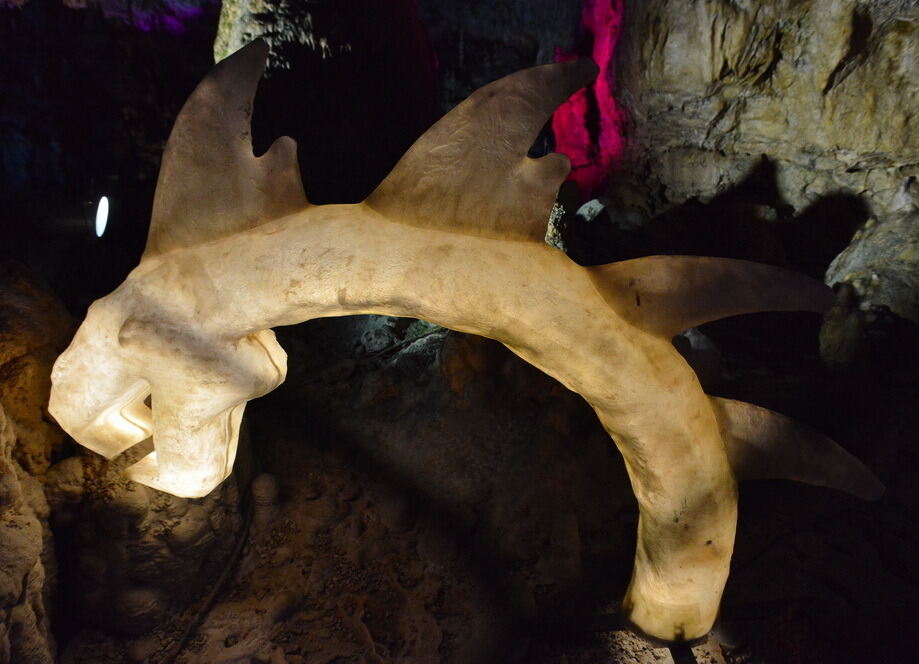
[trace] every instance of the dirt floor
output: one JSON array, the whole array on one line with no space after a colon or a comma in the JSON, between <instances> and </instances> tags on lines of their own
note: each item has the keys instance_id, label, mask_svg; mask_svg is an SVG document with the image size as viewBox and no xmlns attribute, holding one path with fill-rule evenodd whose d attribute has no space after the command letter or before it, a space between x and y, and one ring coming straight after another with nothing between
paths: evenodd
<instances>
[{"instance_id":1,"label":"dirt floor","mask_svg":"<svg viewBox=\"0 0 919 664\"><path fill-rule=\"evenodd\" d=\"M248 423L253 449L256 498L247 509L248 525L237 562L228 563L226 579L188 611L143 637L128 639L85 630L67 647L65 662L304 663L456 663L598 664L602 662L823 663L880 661L899 661L910 661L912 617L919 614L919 581L914 568L919 463L913 448L917 415L903 406L917 394L907 362L886 356L899 341L882 340L868 365L886 367L886 374L826 373L806 337L815 337L817 321L753 320L705 330L721 351L712 393L753 401L798 417L832 435L875 469L889 487L883 500L869 504L833 491L781 482L743 485L737 544L720 624L704 643L674 649L655 647L629 632L615 614L631 570L637 512L620 457L583 401L492 342L434 330L370 352L353 352L354 331L345 324L289 330L286 342L302 363L278 395L250 404Z\"/></svg>"}]
</instances>

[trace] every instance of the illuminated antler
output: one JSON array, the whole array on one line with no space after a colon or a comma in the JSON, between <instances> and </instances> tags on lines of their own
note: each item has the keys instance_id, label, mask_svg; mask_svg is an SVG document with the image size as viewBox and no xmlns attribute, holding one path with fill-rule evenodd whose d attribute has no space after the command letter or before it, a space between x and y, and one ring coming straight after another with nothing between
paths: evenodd
<instances>
[{"instance_id":1,"label":"illuminated antler","mask_svg":"<svg viewBox=\"0 0 919 664\"><path fill-rule=\"evenodd\" d=\"M624 604L630 619L644 631L663 640L704 636L714 622L728 572L736 525L737 493L732 465L745 476L790 477L874 498L882 488L868 470L834 443L760 407L706 397L690 367L669 343L672 335L688 327L733 314L766 310L824 311L833 299L824 285L780 269L725 258L653 257L584 269L542 242L550 209L569 165L561 154L533 160L524 155L555 107L596 75L590 61L542 66L514 74L482 88L441 120L412 147L373 195L362 204L310 206L302 193L292 140L281 139L260 159L252 156L248 119L266 48L257 42L218 65L184 106L164 154L148 245L142 261L115 292L93 304L72 344L55 365L50 411L79 442L109 458L152 434L156 451L128 470L134 480L182 496L204 496L230 473L244 404L284 380L287 359L268 328L320 317L372 313L422 318L453 329L494 338L589 401L622 453L641 509L635 570ZM149 392L153 414L143 403Z\"/></svg>"}]
</instances>

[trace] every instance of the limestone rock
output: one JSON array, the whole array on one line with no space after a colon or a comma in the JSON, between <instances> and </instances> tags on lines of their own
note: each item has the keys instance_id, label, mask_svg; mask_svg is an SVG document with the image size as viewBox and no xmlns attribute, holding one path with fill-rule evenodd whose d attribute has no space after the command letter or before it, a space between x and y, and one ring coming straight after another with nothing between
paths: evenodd
<instances>
[{"instance_id":1,"label":"limestone rock","mask_svg":"<svg viewBox=\"0 0 919 664\"><path fill-rule=\"evenodd\" d=\"M851 244L832 262L827 272L826 279L828 284L849 283L854 288L862 308L885 306L901 317L919 322L919 209L913 201L909 199L901 208L880 219L871 218L856 232ZM910 186L909 180L903 190Z\"/></svg>"},{"instance_id":2,"label":"limestone rock","mask_svg":"<svg viewBox=\"0 0 919 664\"><path fill-rule=\"evenodd\" d=\"M909 0L882 0L870 3L842 0L781 1L772 3L702 0L688 5L678 0L650 2L627 0L622 42L617 53L619 97L629 114L631 154L614 190L625 193L636 186L646 192L653 210L661 210L695 196L704 201L743 182L763 154L775 165L775 191L797 214L827 195L845 192L862 198L880 222L889 214L902 178L916 174L919 137L913 112L919 102L919 7Z\"/></svg>"},{"instance_id":3,"label":"limestone rock","mask_svg":"<svg viewBox=\"0 0 919 664\"><path fill-rule=\"evenodd\" d=\"M80 457L68 457L50 468L46 476L47 480L45 487L47 500L51 511L59 517L66 514L71 506L77 505L82 499L85 489L84 467Z\"/></svg>"},{"instance_id":4,"label":"limestone rock","mask_svg":"<svg viewBox=\"0 0 919 664\"><path fill-rule=\"evenodd\" d=\"M11 458L16 441L15 429L0 404L0 477L3 481L0 496L0 623L9 627L0 633L0 663L27 662L38 664L52 664L55 649L46 608L45 567L43 561L43 553L51 555L50 540L33 506L37 506L47 518L47 504L42 505L44 498L32 495L35 489L18 467L18 463Z\"/></svg>"},{"instance_id":5,"label":"limestone rock","mask_svg":"<svg viewBox=\"0 0 919 664\"><path fill-rule=\"evenodd\" d=\"M0 400L12 422L17 440L13 452L14 458L30 473L42 474L48 469L52 452L60 447L63 432L48 418L46 408L50 386L50 371L53 361L69 340L74 324L61 303L47 290L40 286L25 268L5 260L0 265Z\"/></svg>"},{"instance_id":6,"label":"limestone rock","mask_svg":"<svg viewBox=\"0 0 919 664\"><path fill-rule=\"evenodd\" d=\"M161 593L154 589L142 588L130 588L120 593L115 600L115 613L117 620L123 630L129 633L143 633L153 628L162 617L167 604Z\"/></svg>"},{"instance_id":7,"label":"limestone rock","mask_svg":"<svg viewBox=\"0 0 919 664\"><path fill-rule=\"evenodd\" d=\"M52 662L55 650L48 613L56 576L53 544L48 522L50 510L40 483L32 474L42 474L47 470L51 455L61 444L62 432L49 420L46 411L51 363L70 337L72 323L64 308L51 293L39 285L26 269L11 262L0 262L0 620L6 627L0 638L0 662Z\"/></svg>"},{"instance_id":8,"label":"limestone rock","mask_svg":"<svg viewBox=\"0 0 919 664\"><path fill-rule=\"evenodd\" d=\"M307 4L284 1L274 2L270 0L232 0L222 3L218 32L214 45L215 60L219 61L243 47L257 37L265 38L271 50L271 66L283 69L291 68L285 53L285 46L291 43L306 46L324 58L350 50L350 44L332 39L327 35L323 36L314 31L312 13L307 10Z\"/></svg>"}]
</instances>

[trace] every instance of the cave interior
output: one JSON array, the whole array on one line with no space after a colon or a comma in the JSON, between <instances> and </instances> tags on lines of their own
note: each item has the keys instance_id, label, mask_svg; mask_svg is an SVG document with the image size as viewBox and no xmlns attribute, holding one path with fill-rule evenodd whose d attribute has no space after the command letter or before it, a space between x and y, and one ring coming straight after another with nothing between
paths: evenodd
<instances>
[{"instance_id":1,"label":"cave interior","mask_svg":"<svg viewBox=\"0 0 919 664\"><path fill-rule=\"evenodd\" d=\"M528 0L258 0L0 0L0 523L0 664L233 663L286 664L704 662L731 664L913 661L919 611L919 253L919 7L910 0ZM741 484L734 554L717 624L704 639L665 644L635 633L619 611L635 555L638 507L620 454L586 401L494 341L413 319L366 315L318 319L275 330L290 367L284 385L247 405L234 473L206 498L179 498L127 480L123 470L151 450L148 441L108 461L67 437L47 411L51 369L93 302L117 288L144 252L162 149L183 102L216 62L261 35L271 52L252 112L252 141L256 156L285 134L296 139L302 180L311 204L364 201L424 130L480 86L527 67L590 56L600 68L597 79L558 108L529 152L534 158L559 150L573 162L545 239L582 267L657 255L716 256L781 266L827 283L837 300L826 314L786 312L743 315L695 327L672 339L707 394L764 405L826 434L864 463L886 486L880 500L864 501L837 491L774 479Z\"/></svg>"}]
</instances>

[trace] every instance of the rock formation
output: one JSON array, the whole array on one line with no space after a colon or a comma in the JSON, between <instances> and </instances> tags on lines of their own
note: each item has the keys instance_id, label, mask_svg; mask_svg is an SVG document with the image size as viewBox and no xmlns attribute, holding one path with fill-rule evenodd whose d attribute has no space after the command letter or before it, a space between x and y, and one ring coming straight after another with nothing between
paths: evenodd
<instances>
[{"instance_id":1,"label":"rock formation","mask_svg":"<svg viewBox=\"0 0 919 664\"><path fill-rule=\"evenodd\" d=\"M49 523L49 508L39 478L46 474L54 453L59 452L63 436L59 428L47 419L46 402L49 389L51 364L67 341L72 325L69 316L54 296L38 284L34 276L17 264L4 260L0 265L0 626L0 662L31 662L49 664L54 661L55 647L50 631L50 614L57 570Z\"/></svg>"},{"instance_id":2,"label":"rock formation","mask_svg":"<svg viewBox=\"0 0 919 664\"><path fill-rule=\"evenodd\" d=\"M770 177L747 200L773 209L749 210L747 216L773 226L804 224L803 252L839 252L857 226L866 223L853 248L827 272L827 283L852 282L865 306L884 305L915 321L917 301L907 273L915 274L919 223L906 221L902 193L919 174L919 133L914 109L919 105L919 8L909 0L827 0L755 2L657 0L652 2L626 0L621 42L617 51L617 100L626 111L629 152L620 172L614 179L611 196L622 208L640 208L647 217L691 200L708 201L744 183L766 160Z\"/></svg>"},{"instance_id":3,"label":"rock formation","mask_svg":"<svg viewBox=\"0 0 919 664\"><path fill-rule=\"evenodd\" d=\"M33 662L37 664L54 664L55 645L50 632L49 593L51 580L47 578L49 563L54 559L47 523L49 509L40 484L21 469L12 457L16 439L15 429L0 404L0 525L0 621L0 662L7 664L15 662Z\"/></svg>"}]
</instances>

